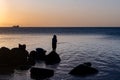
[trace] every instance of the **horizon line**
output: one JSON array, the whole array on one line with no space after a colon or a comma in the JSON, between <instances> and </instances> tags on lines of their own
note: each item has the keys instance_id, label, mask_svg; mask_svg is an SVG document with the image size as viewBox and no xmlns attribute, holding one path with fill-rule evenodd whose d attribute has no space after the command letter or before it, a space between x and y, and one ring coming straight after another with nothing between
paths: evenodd
<instances>
[{"instance_id":1,"label":"horizon line","mask_svg":"<svg viewBox=\"0 0 120 80\"><path fill-rule=\"evenodd\" d=\"M120 27L120 26L74 26L76 27L70 26L61 26L57 27L51 26L53 27L49 26L51 27L47 26L21 26L17 28L108 28L106 27L110 28L108 27L115 28ZM0 26L0 28L15 28L13 27L3 26L5 27Z\"/></svg>"}]
</instances>

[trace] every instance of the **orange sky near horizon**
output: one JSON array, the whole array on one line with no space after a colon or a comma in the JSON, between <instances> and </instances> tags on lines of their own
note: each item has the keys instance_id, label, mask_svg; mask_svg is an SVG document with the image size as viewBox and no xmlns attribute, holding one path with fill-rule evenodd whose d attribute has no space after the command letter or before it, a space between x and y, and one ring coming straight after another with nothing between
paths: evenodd
<instances>
[{"instance_id":1,"label":"orange sky near horizon","mask_svg":"<svg viewBox=\"0 0 120 80\"><path fill-rule=\"evenodd\" d=\"M107 5L107 2L103 5L107 7L105 7L101 6L102 2L101 0L101 3L96 1L96 3L92 2L96 0L91 0L91 4L90 2L88 5L88 3L84 1L88 1L89 0L82 1L84 0L79 0L78 2L70 0L65 0L67 1L61 0L62 1L54 0L48 1L40 0L42 1L36 0L11 0L13 1L7 0L0 0L0 26L3 27L9 27L13 25L20 25L26 27L28 26L29 27L37 26L42 27L46 26L47 27L53 27L62 26L60 27L67 26L73 26L71 27L78 26L87 26L85 27L92 26L120 26L120 10L116 8L119 6L113 7L112 3ZM116 5L116 3L113 4ZM95 5L98 4L100 5ZM52 2L53 1L55 2Z\"/></svg>"}]
</instances>

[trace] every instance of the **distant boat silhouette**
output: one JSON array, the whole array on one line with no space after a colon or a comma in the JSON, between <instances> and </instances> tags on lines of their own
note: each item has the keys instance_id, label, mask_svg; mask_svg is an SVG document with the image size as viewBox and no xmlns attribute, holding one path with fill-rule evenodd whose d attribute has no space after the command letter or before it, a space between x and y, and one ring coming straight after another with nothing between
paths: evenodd
<instances>
[{"instance_id":1,"label":"distant boat silhouette","mask_svg":"<svg viewBox=\"0 0 120 80\"><path fill-rule=\"evenodd\" d=\"M15 28L19 28L21 26L17 25L15 25L11 27Z\"/></svg>"}]
</instances>

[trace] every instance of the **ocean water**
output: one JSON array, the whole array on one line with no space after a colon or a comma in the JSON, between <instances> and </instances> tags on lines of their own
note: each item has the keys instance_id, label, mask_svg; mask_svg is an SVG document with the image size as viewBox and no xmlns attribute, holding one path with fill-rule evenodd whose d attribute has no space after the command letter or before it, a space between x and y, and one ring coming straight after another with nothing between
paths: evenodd
<instances>
[{"instance_id":1,"label":"ocean water","mask_svg":"<svg viewBox=\"0 0 120 80\"><path fill-rule=\"evenodd\" d=\"M38 62L35 66L40 68L44 68L53 69L55 72L54 76L46 80L119 80L120 76L120 28L0 28L0 47L4 47L3 46L10 48L17 47L19 43L28 45L27 46L27 49L29 52L39 47L44 49L47 50L47 54L52 50L51 41L53 35L56 34L57 36L58 41L57 48L57 52L60 56L61 57L61 61L59 64L55 65L45 65L44 62ZM68 75L69 71L78 65L85 62L91 62L93 67L97 68L99 71L99 73L95 75L84 77L73 76L69 74ZM5 75L0 74L0 80L34 80L30 78L30 72L29 70L23 71L15 70L15 73L11 74Z\"/></svg>"}]
</instances>

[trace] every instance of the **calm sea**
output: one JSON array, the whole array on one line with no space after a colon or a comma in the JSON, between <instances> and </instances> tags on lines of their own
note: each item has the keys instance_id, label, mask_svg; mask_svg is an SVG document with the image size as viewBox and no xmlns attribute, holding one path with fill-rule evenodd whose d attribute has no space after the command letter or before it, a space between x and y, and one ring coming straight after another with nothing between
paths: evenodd
<instances>
[{"instance_id":1,"label":"calm sea","mask_svg":"<svg viewBox=\"0 0 120 80\"><path fill-rule=\"evenodd\" d=\"M45 48L43 49L47 50L47 54L52 50L51 45L51 40L53 35L56 34L57 36L58 41L57 52L60 56L62 60L59 65L45 65L44 62L39 62L34 66L41 68L45 68L52 69L55 71L55 75L49 79L47 80L119 80L120 78L120 28L107 27L101 28L96 28L98 27L94 28L0 28L0 47L4 47L3 46L10 48L17 47L19 43L28 45L27 46L27 49L29 52L39 47L40 48ZM68 74L71 69L84 62L91 62L93 67L97 68L99 71L99 73L95 75L86 77L78 77ZM29 70L25 71L18 71L16 69L14 74L2 75L0 75L0 80L34 80L30 78L30 74Z\"/></svg>"}]
</instances>

